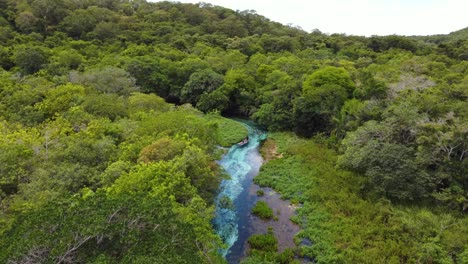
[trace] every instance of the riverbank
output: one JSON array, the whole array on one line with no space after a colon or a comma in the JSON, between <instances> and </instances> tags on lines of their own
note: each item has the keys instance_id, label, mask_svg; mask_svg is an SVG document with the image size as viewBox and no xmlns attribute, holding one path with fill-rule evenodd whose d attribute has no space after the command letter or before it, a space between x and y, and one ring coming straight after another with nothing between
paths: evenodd
<instances>
[{"instance_id":1,"label":"riverbank","mask_svg":"<svg viewBox=\"0 0 468 264\"><path fill-rule=\"evenodd\" d=\"M258 174L263 161L258 151L258 147L263 139L263 131L259 130L255 125L247 121L242 123L231 120L231 121L243 126L248 130L249 141L245 146L241 146L234 144L222 158L219 163L230 177L222 181L219 189L220 191L216 199L216 215L213 221L216 230L228 248L221 251L222 255L225 256L229 263L239 263L240 259L244 256L245 242L251 234L249 226L249 213L255 201L255 197L249 195L249 190L252 184L254 176ZM229 206L225 206L226 201L230 201Z\"/></svg>"},{"instance_id":2,"label":"riverbank","mask_svg":"<svg viewBox=\"0 0 468 264\"><path fill-rule=\"evenodd\" d=\"M252 184L250 190L250 194L258 196L256 202L263 201L273 210L273 218L266 220L249 213L251 229L253 234L265 234L271 229L277 240L277 251L282 252L289 248L293 248L296 246L294 242L294 237L300 230L299 226L291 221L290 219L295 217L295 212L298 207L299 206L291 204L289 200L284 200L279 193L268 187L261 187L256 184ZM259 191L261 191L262 195L258 195Z\"/></svg>"},{"instance_id":3,"label":"riverbank","mask_svg":"<svg viewBox=\"0 0 468 264\"><path fill-rule=\"evenodd\" d=\"M252 248L248 241L245 242L245 247L244 258L241 263L247 264L268 261L272 263L309 263L306 258L299 257L298 248L294 238L300 230L300 226L291 220L297 218L296 211L299 206L298 204L292 204L290 200L286 200L281 194L271 188L252 183L250 187L249 195L254 197L255 203L260 202L265 202L272 211L272 217L268 219L263 219L249 211L249 228L253 236L268 236L269 233L274 236L275 246L264 249ZM278 151L278 147L275 141L269 138L262 142L259 150L264 161L263 166L274 160L282 158L284 156Z\"/></svg>"},{"instance_id":4,"label":"riverbank","mask_svg":"<svg viewBox=\"0 0 468 264\"><path fill-rule=\"evenodd\" d=\"M247 127L243 125L243 124L232 119L221 116L215 113L210 113L205 116L206 119L210 121L214 125L223 129L217 129L216 140L222 147L230 147L235 144L241 141L248 136L248 131Z\"/></svg>"},{"instance_id":5,"label":"riverbank","mask_svg":"<svg viewBox=\"0 0 468 264\"><path fill-rule=\"evenodd\" d=\"M301 139L291 133L270 133L269 138L276 147L279 158L273 159L262 166L260 173L256 176L254 181L262 186L270 187L276 190L286 199L302 204L293 220L300 224L302 230L295 237L297 245L304 239L311 242L299 246L298 254L313 259L318 263L386 263L429 262L432 258L434 262L459 263L466 263L468 254L462 254L465 258L452 260L450 252L467 251L468 238L464 236L468 231L468 220L446 211L436 211L436 208L408 207L401 205L392 205L388 200L373 200L371 196L363 192L366 179L360 175L336 168L337 153L312 140ZM264 256L256 255L244 263L254 263L265 260ZM270 150L275 149L269 145Z\"/></svg>"},{"instance_id":6,"label":"riverbank","mask_svg":"<svg viewBox=\"0 0 468 264\"><path fill-rule=\"evenodd\" d=\"M289 201L283 200L280 194L269 188L263 188L253 183L254 178L259 172L264 160L258 151L261 144L264 151L268 146L273 147L267 152L272 153L271 159L281 157L275 154L276 146L271 140L264 140L267 136L251 122L240 120L249 132L249 143L244 146L233 145L219 162L219 163L232 178L222 181L217 201L216 217L213 222L218 233L228 247L223 253L229 263L239 263L253 251L249 242L252 236L260 235L269 233L273 234L274 244L272 248L271 256L276 260L284 258L281 252L277 255L276 251L287 253L289 257L285 260L293 260L290 256L294 256L291 249L295 247L293 236L299 231L299 226L289 220L294 217L296 207L291 205ZM258 201L265 201L271 211L270 219L263 219L252 214L252 209ZM265 162L269 162L270 158L266 158Z\"/></svg>"}]
</instances>

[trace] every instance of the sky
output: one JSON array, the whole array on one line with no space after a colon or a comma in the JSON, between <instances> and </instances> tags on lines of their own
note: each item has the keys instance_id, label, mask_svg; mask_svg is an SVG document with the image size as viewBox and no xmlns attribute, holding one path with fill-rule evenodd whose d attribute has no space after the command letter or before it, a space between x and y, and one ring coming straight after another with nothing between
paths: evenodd
<instances>
[{"instance_id":1,"label":"sky","mask_svg":"<svg viewBox=\"0 0 468 264\"><path fill-rule=\"evenodd\" d=\"M191 3L205 2L229 8L235 10L255 10L257 14L265 16L271 20L285 24L290 24L300 27L308 32L317 29L324 33L344 33L350 35L389 35L393 34L404 35L422 35L445 34L468 27L468 0L319 0L209 0L180 0L176 2ZM152 2L157 2L157 0L148 0Z\"/></svg>"}]
</instances>

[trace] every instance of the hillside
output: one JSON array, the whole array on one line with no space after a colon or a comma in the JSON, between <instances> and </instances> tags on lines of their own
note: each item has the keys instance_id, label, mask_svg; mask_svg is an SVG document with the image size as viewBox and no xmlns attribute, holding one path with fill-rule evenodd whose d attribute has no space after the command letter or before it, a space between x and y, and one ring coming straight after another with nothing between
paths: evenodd
<instances>
[{"instance_id":1,"label":"hillside","mask_svg":"<svg viewBox=\"0 0 468 264\"><path fill-rule=\"evenodd\" d=\"M296 221L303 230L298 236L313 242L293 252L315 259L319 263L370 263L377 259L383 263L467 263L468 259L468 45L467 28L445 35L421 37L385 36L363 37L305 31L273 22L253 11L235 11L207 4L149 3L143 0L0 0L0 263L224 263L217 251L223 244L212 228L213 200L224 174L216 162L220 154L217 145L230 146L246 136L245 128L219 115L249 118L272 132L271 144L276 144L281 155L265 164L257 181L276 190L303 206ZM279 255L253 252L245 263L288 263Z\"/></svg>"}]
</instances>

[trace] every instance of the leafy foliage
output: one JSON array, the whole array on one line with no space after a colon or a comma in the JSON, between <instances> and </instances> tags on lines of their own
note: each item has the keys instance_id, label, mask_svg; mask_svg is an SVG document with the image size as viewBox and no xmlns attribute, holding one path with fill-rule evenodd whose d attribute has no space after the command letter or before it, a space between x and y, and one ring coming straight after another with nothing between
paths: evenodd
<instances>
[{"instance_id":1,"label":"leafy foliage","mask_svg":"<svg viewBox=\"0 0 468 264\"><path fill-rule=\"evenodd\" d=\"M252 209L252 214L253 214L263 219L271 219L273 216L273 210L269 207L267 203L263 201L258 201Z\"/></svg>"},{"instance_id":2,"label":"leafy foliage","mask_svg":"<svg viewBox=\"0 0 468 264\"><path fill-rule=\"evenodd\" d=\"M223 129L218 129L217 137L217 141L224 147L228 147L241 141L247 137L248 133L247 128L240 123L229 119L223 118L215 113L211 113L206 116L210 121L218 127Z\"/></svg>"},{"instance_id":3,"label":"leafy foliage","mask_svg":"<svg viewBox=\"0 0 468 264\"><path fill-rule=\"evenodd\" d=\"M250 246L251 246L252 250L256 250L270 252L275 252L277 249L277 240L274 235L273 233L269 233L265 234L260 234L251 236L248 241Z\"/></svg>"},{"instance_id":4,"label":"leafy foliage","mask_svg":"<svg viewBox=\"0 0 468 264\"><path fill-rule=\"evenodd\" d=\"M257 183L277 189L287 198L299 200L303 205L298 211L297 221L304 229L297 234L298 239L307 238L314 242L309 246L301 246L301 253L313 258L319 263L341 262L348 263L416 261L422 259L438 262L452 262L454 255L460 256L464 255L466 217L438 207L439 213L423 207L409 207L393 205L388 199L374 199L365 187L366 177L336 168L337 154L313 140L300 139L290 134L279 134L275 133L270 135L270 139L276 142L283 157L270 161L261 168L261 173L254 179Z\"/></svg>"},{"instance_id":5,"label":"leafy foliage","mask_svg":"<svg viewBox=\"0 0 468 264\"><path fill-rule=\"evenodd\" d=\"M216 253L220 244L210 225L212 199L223 175L215 161L219 154L215 145L229 146L244 138L248 131L240 124L210 112L251 118L272 131L295 131L299 136L314 137L329 148L285 134L275 134L280 153L263 168L256 182L279 189L284 196L304 203L297 220L305 227L302 235L315 243L301 252L323 263L410 262L466 262L466 212L468 208L467 118L468 84L468 46L467 29L445 35L412 37L386 36L361 37L311 32L273 22L251 11L235 11L205 3L194 4L136 1L110 1L33 0L29 1L0 1L0 226L1 262L142 262L146 263L223 262ZM252 261L291 262L288 252L283 256L272 252L264 256L252 255ZM154 215L150 207L158 208L162 215ZM119 212L108 221L118 207Z\"/></svg>"}]
</instances>

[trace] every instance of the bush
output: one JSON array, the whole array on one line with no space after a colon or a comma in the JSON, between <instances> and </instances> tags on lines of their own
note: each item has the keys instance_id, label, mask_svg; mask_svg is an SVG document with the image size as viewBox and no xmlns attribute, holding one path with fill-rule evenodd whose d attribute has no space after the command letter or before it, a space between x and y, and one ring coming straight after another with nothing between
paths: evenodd
<instances>
[{"instance_id":1,"label":"bush","mask_svg":"<svg viewBox=\"0 0 468 264\"><path fill-rule=\"evenodd\" d=\"M284 264L289 264L294 261L295 254L293 249L289 248L287 249L285 249L282 253L278 253L276 258L279 263Z\"/></svg>"},{"instance_id":2,"label":"bush","mask_svg":"<svg viewBox=\"0 0 468 264\"><path fill-rule=\"evenodd\" d=\"M277 244L278 244L277 240L275 236L272 232L270 232L266 234L260 234L252 235L248 240L248 242L251 248L251 250L255 250L267 252L276 252L277 250Z\"/></svg>"},{"instance_id":3,"label":"bush","mask_svg":"<svg viewBox=\"0 0 468 264\"><path fill-rule=\"evenodd\" d=\"M253 207L252 212L253 214L263 219L271 219L273 216L273 210L269 207L267 203L263 201L260 201L256 203L257 204Z\"/></svg>"}]
</instances>

